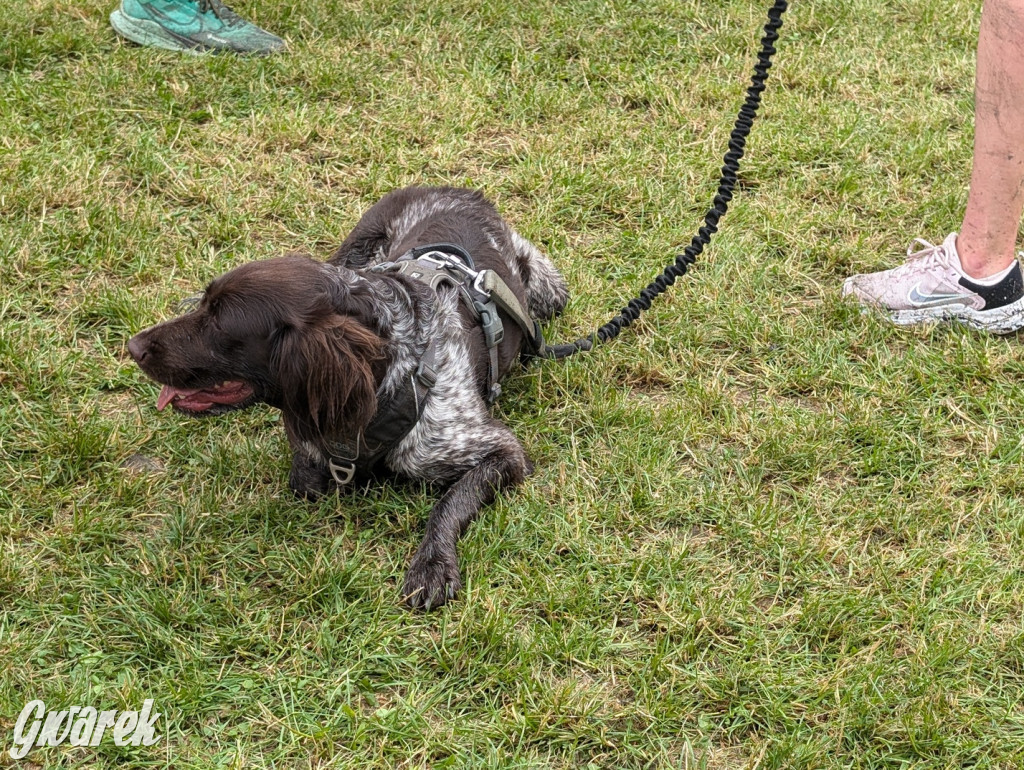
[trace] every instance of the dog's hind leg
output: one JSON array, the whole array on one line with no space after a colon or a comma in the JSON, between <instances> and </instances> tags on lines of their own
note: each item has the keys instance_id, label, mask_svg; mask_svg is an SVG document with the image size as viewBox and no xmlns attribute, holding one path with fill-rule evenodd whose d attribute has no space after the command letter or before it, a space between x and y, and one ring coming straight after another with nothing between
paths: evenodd
<instances>
[{"instance_id":1,"label":"dog's hind leg","mask_svg":"<svg viewBox=\"0 0 1024 770\"><path fill-rule=\"evenodd\" d=\"M356 227L336 250L328 260L329 263L355 270L366 268L383 260L389 238L387 232L378 222L361 220Z\"/></svg>"},{"instance_id":2,"label":"dog's hind leg","mask_svg":"<svg viewBox=\"0 0 1024 770\"><path fill-rule=\"evenodd\" d=\"M431 188L408 187L392 191L378 201L366 211L349 234L328 260L332 264L357 270L385 261L389 258L388 251L397 242L405 238L411 228L428 215L454 207L459 200L449 201L447 206L436 203L437 198L465 191L444 191Z\"/></svg>"},{"instance_id":3,"label":"dog's hind leg","mask_svg":"<svg viewBox=\"0 0 1024 770\"><path fill-rule=\"evenodd\" d=\"M550 259L531 242L506 224L506 229L524 280L527 302L527 310L534 319L547 320L552 318L563 310L568 302L569 294L566 282Z\"/></svg>"},{"instance_id":4,"label":"dog's hind leg","mask_svg":"<svg viewBox=\"0 0 1024 770\"><path fill-rule=\"evenodd\" d=\"M330 263L355 270L359 270L386 260L388 248L395 236L395 222L414 202L423 198L425 193L418 188L403 188L392 192L379 200L365 212L352 230L328 260Z\"/></svg>"},{"instance_id":5,"label":"dog's hind leg","mask_svg":"<svg viewBox=\"0 0 1024 770\"><path fill-rule=\"evenodd\" d=\"M425 535L412 559L406 574L403 591L404 600L412 607L429 610L440 606L456 596L461 587L461 582L457 556L457 541L484 505L492 502L498 490L520 484L533 468L520 443L510 436L513 445L504 447L489 454L451 485L431 512L427 524Z\"/></svg>"}]
</instances>

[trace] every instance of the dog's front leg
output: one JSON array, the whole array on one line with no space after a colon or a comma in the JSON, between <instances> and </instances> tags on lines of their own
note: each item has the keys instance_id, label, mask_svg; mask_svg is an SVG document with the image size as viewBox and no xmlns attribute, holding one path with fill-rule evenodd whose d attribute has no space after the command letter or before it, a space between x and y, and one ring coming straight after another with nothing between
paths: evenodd
<instances>
[{"instance_id":1,"label":"dog's front leg","mask_svg":"<svg viewBox=\"0 0 1024 770\"><path fill-rule=\"evenodd\" d=\"M459 538L483 506L492 502L498 489L518 485L533 469L521 446L515 441L514 451L511 447L490 453L477 465L469 470L448 489L432 511L427 522L426 533L411 562L406 574L403 592L405 600L411 607L429 610L440 606L455 597L461 586L456 547Z\"/></svg>"},{"instance_id":2,"label":"dog's front leg","mask_svg":"<svg viewBox=\"0 0 1024 770\"><path fill-rule=\"evenodd\" d=\"M315 501L330 490L331 477L329 469L321 462L300 451L294 451L289 478L289 486L298 497L311 501Z\"/></svg>"}]
</instances>

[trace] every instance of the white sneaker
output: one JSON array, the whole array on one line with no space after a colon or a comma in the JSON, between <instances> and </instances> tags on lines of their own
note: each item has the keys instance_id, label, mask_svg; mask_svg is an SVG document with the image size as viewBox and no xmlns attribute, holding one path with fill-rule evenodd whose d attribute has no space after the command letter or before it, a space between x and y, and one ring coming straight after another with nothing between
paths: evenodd
<instances>
[{"instance_id":1,"label":"white sneaker","mask_svg":"<svg viewBox=\"0 0 1024 770\"><path fill-rule=\"evenodd\" d=\"M1024 277L1018 260L1000 274L978 282L964 274L956 246L957 233L951 233L940 246L919 239L914 242L925 247L915 252L908 250L906 263L894 269L849 277L844 283L841 296L853 296L864 305L876 307L886 313L897 325L910 325L929 321L955 319L974 328L1004 335L1024 327Z\"/></svg>"}]
</instances>

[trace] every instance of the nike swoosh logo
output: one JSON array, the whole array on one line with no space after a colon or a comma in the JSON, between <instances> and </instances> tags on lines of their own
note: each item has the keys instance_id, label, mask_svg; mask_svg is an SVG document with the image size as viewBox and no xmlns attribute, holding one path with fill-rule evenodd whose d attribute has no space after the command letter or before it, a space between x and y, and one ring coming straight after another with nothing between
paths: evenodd
<instances>
[{"instance_id":1,"label":"nike swoosh logo","mask_svg":"<svg viewBox=\"0 0 1024 770\"><path fill-rule=\"evenodd\" d=\"M915 285L908 294L908 299L911 304L920 307L949 305L952 304L964 304L964 297L958 294L953 293L937 294L924 294L920 292L919 285Z\"/></svg>"}]
</instances>

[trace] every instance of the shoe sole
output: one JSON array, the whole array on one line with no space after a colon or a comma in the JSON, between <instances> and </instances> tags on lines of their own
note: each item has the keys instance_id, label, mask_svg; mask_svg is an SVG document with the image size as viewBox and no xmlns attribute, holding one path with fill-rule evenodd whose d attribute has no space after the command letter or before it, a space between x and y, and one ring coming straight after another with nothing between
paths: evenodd
<instances>
[{"instance_id":1,"label":"shoe sole","mask_svg":"<svg viewBox=\"0 0 1024 770\"><path fill-rule=\"evenodd\" d=\"M111 26L121 36L139 45L177 51L192 54L199 54L214 50L174 34L155 22L128 16L124 14L119 9L112 12L109 18Z\"/></svg>"},{"instance_id":2,"label":"shoe sole","mask_svg":"<svg viewBox=\"0 0 1024 770\"><path fill-rule=\"evenodd\" d=\"M942 306L934 308L925 308L890 311L886 313L895 325L907 326L934 321L956 320L972 328L996 334L1010 334L1024 327L1024 297L1012 303L989 311L980 311L964 306Z\"/></svg>"}]
</instances>

